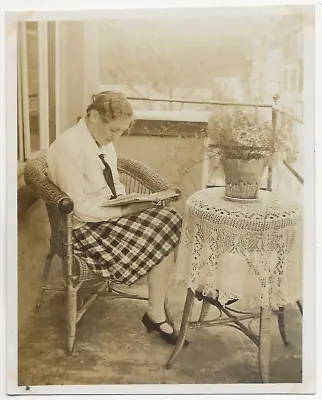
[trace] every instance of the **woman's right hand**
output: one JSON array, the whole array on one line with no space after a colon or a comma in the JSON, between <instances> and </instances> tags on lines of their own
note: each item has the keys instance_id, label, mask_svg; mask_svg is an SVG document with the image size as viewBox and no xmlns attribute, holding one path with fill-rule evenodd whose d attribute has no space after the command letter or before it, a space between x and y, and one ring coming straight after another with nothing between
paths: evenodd
<instances>
[{"instance_id":1,"label":"woman's right hand","mask_svg":"<svg viewBox=\"0 0 322 400\"><path fill-rule=\"evenodd\" d=\"M157 204L154 202L143 202L139 203L133 203L129 205L121 207L122 211L122 216L126 216L140 212L153 207L157 207Z\"/></svg>"}]
</instances>

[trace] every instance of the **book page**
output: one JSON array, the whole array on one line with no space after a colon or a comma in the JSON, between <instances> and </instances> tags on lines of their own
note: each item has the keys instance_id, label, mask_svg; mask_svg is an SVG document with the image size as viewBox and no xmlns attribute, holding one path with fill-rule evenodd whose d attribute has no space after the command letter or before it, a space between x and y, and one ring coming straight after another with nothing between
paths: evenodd
<instances>
[{"instance_id":1,"label":"book page","mask_svg":"<svg viewBox=\"0 0 322 400\"><path fill-rule=\"evenodd\" d=\"M169 199L178 197L180 195L176 191L171 189L149 194L131 193L132 194L125 195L113 200L106 200L106 203L103 203L102 206L107 207L123 206L135 203L150 202L157 202Z\"/></svg>"},{"instance_id":2,"label":"book page","mask_svg":"<svg viewBox=\"0 0 322 400\"><path fill-rule=\"evenodd\" d=\"M107 199L105 203L101 205L105 207L113 206L117 206L126 205L138 202L154 201L156 199L152 196L156 196L154 194L150 194L130 193L132 194L123 195L117 198L118 199L109 200Z\"/></svg>"}]
</instances>

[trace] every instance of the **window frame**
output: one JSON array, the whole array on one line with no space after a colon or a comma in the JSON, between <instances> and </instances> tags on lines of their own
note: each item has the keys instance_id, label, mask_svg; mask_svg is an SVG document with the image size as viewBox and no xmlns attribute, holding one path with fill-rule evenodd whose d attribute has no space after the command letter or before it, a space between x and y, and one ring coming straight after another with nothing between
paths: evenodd
<instances>
[{"instance_id":1,"label":"window frame","mask_svg":"<svg viewBox=\"0 0 322 400\"><path fill-rule=\"evenodd\" d=\"M40 21L32 22L22 21L18 23L17 38L17 78L18 122L17 126L18 130L18 152L17 156L18 162L22 163L39 156L47 150L50 144L49 133L49 64L48 51L49 53L48 28L48 21ZM28 72L28 50L27 46L28 28L28 23L36 24L37 38L37 46L38 52L37 63L38 67L37 71L39 84L38 89L38 108L37 112L39 123L39 148L36 150L32 150L31 145L30 106L30 92ZM57 53L57 45L55 40L55 56ZM55 97L55 108L57 111L57 102ZM57 29L55 22L55 38ZM55 116L57 127L57 112ZM58 73L55 69L55 75Z\"/></svg>"}]
</instances>

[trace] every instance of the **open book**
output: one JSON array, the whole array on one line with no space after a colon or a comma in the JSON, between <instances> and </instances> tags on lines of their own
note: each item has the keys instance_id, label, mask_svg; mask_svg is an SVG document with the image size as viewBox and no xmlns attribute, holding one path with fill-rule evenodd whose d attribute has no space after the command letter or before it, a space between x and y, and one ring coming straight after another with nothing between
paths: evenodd
<instances>
[{"instance_id":1,"label":"open book","mask_svg":"<svg viewBox=\"0 0 322 400\"><path fill-rule=\"evenodd\" d=\"M180 194L175 190L170 189L158 192L149 194L145 194L133 193L127 195L121 196L118 199L108 200L102 205L107 207L120 206L125 206L134 203L153 202L157 203L161 201L167 200L174 199L178 198Z\"/></svg>"}]
</instances>

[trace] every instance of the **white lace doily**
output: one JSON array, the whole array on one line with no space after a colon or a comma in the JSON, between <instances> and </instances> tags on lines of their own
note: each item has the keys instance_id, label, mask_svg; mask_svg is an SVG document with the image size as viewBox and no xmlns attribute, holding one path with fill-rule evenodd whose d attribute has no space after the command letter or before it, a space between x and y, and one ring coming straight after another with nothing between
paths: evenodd
<instances>
[{"instance_id":1,"label":"white lace doily","mask_svg":"<svg viewBox=\"0 0 322 400\"><path fill-rule=\"evenodd\" d=\"M206 295L219 293L219 301L224 304L233 297L246 300L251 306L275 307L284 306L301 298L302 276L302 230L301 207L291 199L275 197L271 192L261 191L259 200L255 202L243 203L229 201L224 198L224 188L209 188L197 192L187 200L177 261L176 282L183 281L193 290L200 290Z\"/></svg>"}]
</instances>

